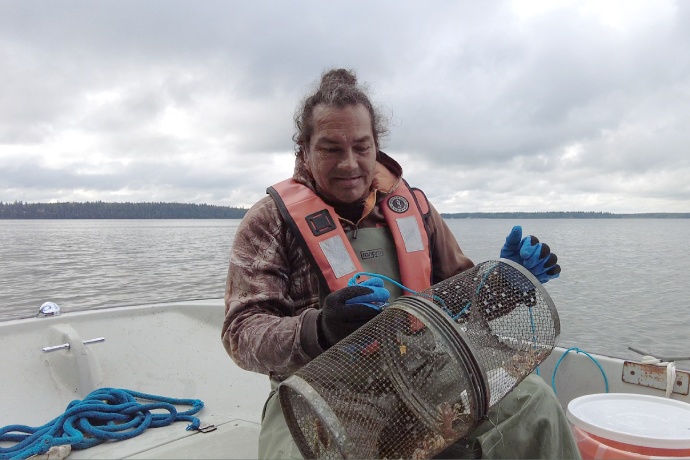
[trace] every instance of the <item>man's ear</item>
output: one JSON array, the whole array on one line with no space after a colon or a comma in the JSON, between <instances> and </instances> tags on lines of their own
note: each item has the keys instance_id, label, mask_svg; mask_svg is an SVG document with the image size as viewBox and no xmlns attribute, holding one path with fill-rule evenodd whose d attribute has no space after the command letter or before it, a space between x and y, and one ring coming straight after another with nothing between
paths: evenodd
<instances>
[{"instance_id":1,"label":"man's ear","mask_svg":"<svg viewBox=\"0 0 690 460\"><path fill-rule=\"evenodd\" d=\"M300 146L300 156L306 170L311 174L312 172L308 160L307 162L308 155L306 146L302 143Z\"/></svg>"}]
</instances>

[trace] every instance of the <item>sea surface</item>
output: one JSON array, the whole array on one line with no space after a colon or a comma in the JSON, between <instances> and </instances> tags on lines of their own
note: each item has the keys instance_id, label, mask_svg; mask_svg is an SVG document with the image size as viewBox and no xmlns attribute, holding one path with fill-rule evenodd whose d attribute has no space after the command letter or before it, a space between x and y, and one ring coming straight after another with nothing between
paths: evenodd
<instances>
[{"instance_id":1,"label":"sea surface","mask_svg":"<svg viewBox=\"0 0 690 460\"><path fill-rule=\"evenodd\" d=\"M659 356L690 357L690 219L528 219L520 221L497 219L447 219L448 224L466 254L476 262L497 258L506 236L514 225L522 224L525 234L533 234L549 244L558 257L563 270L561 276L545 285L557 308L561 323L560 346L579 348L584 351L629 359L639 358L628 346ZM0 220L0 321L34 316L43 302L52 301L61 305L63 313L78 310L199 299L219 299L223 298L230 248L240 220ZM690 368L690 361L683 361L678 367Z\"/></svg>"}]
</instances>

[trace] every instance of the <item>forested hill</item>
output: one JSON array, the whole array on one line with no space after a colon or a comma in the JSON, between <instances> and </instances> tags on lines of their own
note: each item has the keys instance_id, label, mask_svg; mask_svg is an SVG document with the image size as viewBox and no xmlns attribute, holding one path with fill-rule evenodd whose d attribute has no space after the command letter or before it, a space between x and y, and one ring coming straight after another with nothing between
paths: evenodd
<instances>
[{"instance_id":1,"label":"forested hill","mask_svg":"<svg viewBox=\"0 0 690 460\"><path fill-rule=\"evenodd\" d=\"M30 203L16 202L10 203L0 202L0 219L241 219L248 210L243 208L199 204L169 203L113 203L99 202ZM499 212L495 213L441 213L447 219L489 218L506 219L595 219L626 218L690 218L690 213L661 213L617 214L605 212Z\"/></svg>"},{"instance_id":2,"label":"forested hill","mask_svg":"<svg viewBox=\"0 0 690 460\"><path fill-rule=\"evenodd\" d=\"M8 203L0 203L0 219L241 219L248 209L201 204L167 203L109 203L99 202L25 203L20 202Z\"/></svg>"}]
</instances>

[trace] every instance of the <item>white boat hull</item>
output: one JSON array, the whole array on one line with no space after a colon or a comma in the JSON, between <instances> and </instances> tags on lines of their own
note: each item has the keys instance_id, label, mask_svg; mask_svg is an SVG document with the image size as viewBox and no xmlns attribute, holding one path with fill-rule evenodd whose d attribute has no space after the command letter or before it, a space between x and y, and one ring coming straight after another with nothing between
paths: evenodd
<instances>
[{"instance_id":1,"label":"white boat hull","mask_svg":"<svg viewBox=\"0 0 690 460\"><path fill-rule=\"evenodd\" d=\"M215 425L217 430L207 433L186 431L187 422L174 423L166 427L151 429L134 438L119 442L110 442L85 450L72 452L71 458L256 458L261 412L270 389L267 377L242 370L232 362L221 345L220 332L224 311L222 300L214 300L118 308L69 313L60 316L0 322L0 353L3 365L0 426L15 424L39 426L62 414L71 401L83 398L97 388L112 387L167 397L201 399L206 405L198 415L204 425ZM540 375L549 383L553 380L559 398L564 407L575 397L606 391L601 369L606 373L610 391L663 396L666 390L623 381L626 362L614 358L592 355L596 362L581 353L571 352L559 362L566 349L559 348L539 367ZM679 385L671 397L688 403L687 385ZM652 373L645 382L665 386L661 373ZM44 353L43 348L67 344L71 347ZM678 371L678 381L688 377L686 371ZM106 340L82 344L102 337Z\"/></svg>"}]
</instances>

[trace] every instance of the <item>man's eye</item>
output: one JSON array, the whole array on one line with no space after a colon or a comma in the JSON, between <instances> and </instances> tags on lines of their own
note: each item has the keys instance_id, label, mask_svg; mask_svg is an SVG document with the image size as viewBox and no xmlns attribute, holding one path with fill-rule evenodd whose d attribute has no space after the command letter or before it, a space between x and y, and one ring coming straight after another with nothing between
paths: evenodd
<instances>
[{"instance_id":1,"label":"man's eye","mask_svg":"<svg viewBox=\"0 0 690 460\"><path fill-rule=\"evenodd\" d=\"M340 152L340 148L336 147L329 147L327 148L323 148L322 151L323 153L328 154L336 154Z\"/></svg>"}]
</instances>

